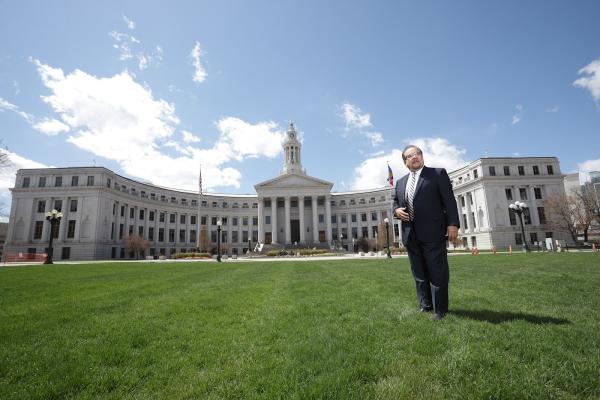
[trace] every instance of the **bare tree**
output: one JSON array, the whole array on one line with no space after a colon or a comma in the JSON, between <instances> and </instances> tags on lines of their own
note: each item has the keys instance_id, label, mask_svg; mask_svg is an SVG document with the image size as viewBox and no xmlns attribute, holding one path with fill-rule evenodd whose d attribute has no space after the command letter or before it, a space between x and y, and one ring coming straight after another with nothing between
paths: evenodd
<instances>
[{"instance_id":1,"label":"bare tree","mask_svg":"<svg viewBox=\"0 0 600 400\"><path fill-rule=\"evenodd\" d=\"M581 188L574 191L573 198L575 205L573 212L576 226L579 231L583 232L585 242L588 242L588 234L590 227L596 216L595 210L596 206L596 202L595 193L584 188Z\"/></svg>"},{"instance_id":2,"label":"bare tree","mask_svg":"<svg viewBox=\"0 0 600 400\"><path fill-rule=\"evenodd\" d=\"M7 167L11 165L10 159L9 158L7 149L5 147L4 149L0 147L0 168L2 168Z\"/></svg>"},{"instance_id":3,"label":"bare tree","mask_svg":"<svg viewBox=\"0 0 600 400\"><path fill-rule=\"evenodd\" d=\"M134 252L136 259L140 259L139 258L140 253L144 251L150 247L150 242L142 237L137 235L129 235L125 237L125 247L128 252Z\"/></svg>"},{"instance_id":4,"label":"bare tree","mask_svg":"<svg viewBox=\"0 0 600 400\"><path fill-rule=\"evenodd\" d=\"M568 196L563 193L556 193L549 196L545 201L545 205L547 212L547 219L548 223L553 229L561 231L568 231L575 244L577 241L577 222L574 213L577 207L577 203L573 196Z\"/></svg>"}]
</instances>

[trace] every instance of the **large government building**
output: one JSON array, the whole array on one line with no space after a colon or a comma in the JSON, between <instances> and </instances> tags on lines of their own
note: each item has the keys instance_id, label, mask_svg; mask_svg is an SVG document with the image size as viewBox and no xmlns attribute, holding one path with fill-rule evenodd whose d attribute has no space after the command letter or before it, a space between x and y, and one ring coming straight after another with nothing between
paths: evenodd
<instances>
[{"instance_id":1,"label":"large government building","mask_svg":"<svg viewBox=\"0 0 600 400\"><path fill-rule=\"evenodd\" d=\"M125 237L132 235L140 236L151 242L145 256L170 257L176 253L194 251L198 248L213 248L217 240L218 223L221 223L221 241L226 252L232 255L245 254L249 249L281 247L330 247L355 251L366 243L376 248L383 221L391 215L391 187L337 193L331 191L333 184L308 175L302 167L301 144L297 139L294 125L290 124L284 144L284 162L280 176L255 185L256 195L200 194L196 192L169 189L135 181L101 167L22 169L17 172L4 254L37 254L46 252L50 235L50 223L44 219L46 212L55 209L62 212L63 218L54 233L54 258L80 260L132 258L133 254L126 250ZM565 191L558 159L554 157L532 157L528 158L482 158L450 173L461 219L461 247L486 249L519 245L525 241L533 243L542 241L546 238L569 239L563 232L554 232L548 227L543 200L552 193ZM525 238L514 213L507 206L516 200L526 202L529 207L524 216ZM390 240L398 245L399 221L390 218Z\"/></svg>"}]
</instances>

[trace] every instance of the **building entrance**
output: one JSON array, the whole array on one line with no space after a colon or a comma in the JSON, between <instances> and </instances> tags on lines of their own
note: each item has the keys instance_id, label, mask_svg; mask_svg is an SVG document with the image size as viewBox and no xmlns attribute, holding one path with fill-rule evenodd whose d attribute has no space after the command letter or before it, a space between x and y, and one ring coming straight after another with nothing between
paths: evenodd
<instances>
[{"instance_id":1,"label":"building entrance","mask_svg":"<svg viewBox=\"0 0 600 400\"><path fill-rule=\"evenodd\" d=\"M299 243L300 241L300 229L299 220L292 220L290 221L291 225L291 242L294 243Z\"/></svg>"}]
</instances>

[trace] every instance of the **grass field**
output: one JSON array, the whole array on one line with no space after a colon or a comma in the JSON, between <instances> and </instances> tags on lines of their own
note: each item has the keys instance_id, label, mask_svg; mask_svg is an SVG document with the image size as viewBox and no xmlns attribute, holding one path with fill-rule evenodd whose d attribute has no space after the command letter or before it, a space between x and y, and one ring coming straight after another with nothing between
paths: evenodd
<instances>
[{"instance_id":1,"label":"grass field","mask_svg":"<svg viewBox=\"0 0 600 400\"><path fill-rule=\"evenodd\" d=\"M0 399L136 398L141 399L448 399L571 399L600 398L600 255L590 253L451 256L450 313L442 322L430 322L429 315L419 313L407 259L296 262L216 263L118 263L0 268Z\"/></svg>"}]
</instances>

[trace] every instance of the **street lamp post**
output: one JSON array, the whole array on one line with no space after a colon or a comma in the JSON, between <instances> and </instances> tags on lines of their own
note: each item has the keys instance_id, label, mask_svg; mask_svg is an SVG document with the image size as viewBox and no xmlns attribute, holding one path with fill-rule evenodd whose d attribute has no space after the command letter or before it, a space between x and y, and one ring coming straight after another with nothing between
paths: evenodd
<instances>
[{"instance_id":1,"label":"street lamp post","mask_svg":"<svg viewBox=\"0 0 600 400\"><path fill-rule=\"evenodd\" d=\"M352 237L352 252L355 253L356 253L355 248L355 239L356 238Z\"/></svg>"},{"instance_id":2,"label":"street lamp post","mask_svg":"<svg viewBox=\"0 0 600 400\"><path fill-rule=\"evenodd\" d=\"M378 250L378 232L375 232L374 237L375 235L375 251L377 254Z\"/></svg>"},{"instance_id":3,"label":"street lamp post","mask_svg":"<svg viewBox=\"0 0 600 400\"><path fill-rule=\"evenodd\" d=\"M392 259L390 251L389 232L389 218L386 217L384 220L385 224L386 232L387 252L387 257Z\"/></svg>"},{"instance_id":4,"label":"street lamp post","mask_svg":"<svg viewBox=\"0 0 600 400\"><path fill-rule=\"evenodd\" d=\"M521 227L522 238L525 252L529 252L529 248L525 237L524 224L522 215L525 209L529 208L528 207L526 203L516 201L508 206L515 213L519 216Z\"/></svg>"},{"instance_id":5,"label":"street lamp post","mask_svg":"<svg viewBox=\"0 0 600 400\"><path fill-rule=\"evenodd\" d=\"M48 254L44 264L53 264L53 234L55 230L55 226L60 223L63 216L63 214L55 209L51 211L46 213L46 218L50 223L50 235L48 249Z\"/></svg>"},{"instance_id":6,"label":"street lamp post","mask_svg":"<svg viewBox=\"0 0 600 400\"><path fill-rule=\"evenodd\" d=\"M343 234L340 234L341 247L343 251L344 250L343 239Z\"/></svg>"},{"instance_id":7,"label":"street lamp post","mask_svg":"<svg viewBox=\"0 0 600 400\"><path fill-rule=\"evenodd\" d=\"M221 240L221 232L222 220L218 220L217 223L217 262L221 262L221 248L220 244Z\"/></svg>"}]
</instances>

